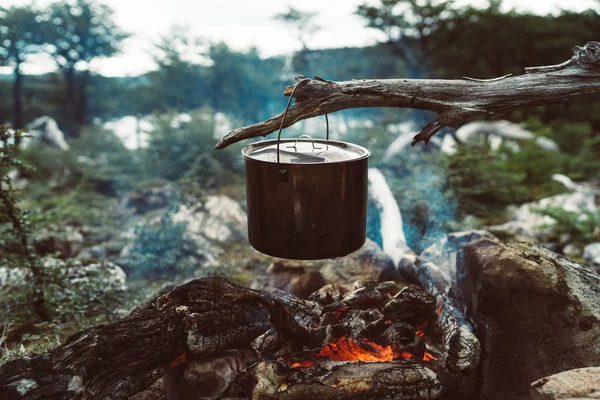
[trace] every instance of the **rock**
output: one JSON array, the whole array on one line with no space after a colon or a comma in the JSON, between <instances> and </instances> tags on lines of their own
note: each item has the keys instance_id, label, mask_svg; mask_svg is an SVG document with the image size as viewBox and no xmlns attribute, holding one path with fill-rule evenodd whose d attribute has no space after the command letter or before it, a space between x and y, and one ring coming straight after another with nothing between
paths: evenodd
<instances>
[{"instance_id":1,"label":"rock","mask_svg":"<svg viewBox=\"0 0 600 400\"><path fill-rule=\"evenodd\" d=\"M346 256L326 261L321 267L320 272L328 283L348 284L357 281L375 281L379 282L390 281L398 281L399 277L392 259L373 241L367 238L364 245L358 250Z\"/></svg>"},{"instance_id":2,"label":"rock","mask_svg":"<svg viewBox=\"0 0 600 400\"><path fill-rule=\"evenodd\" d=\"M570 257L577 257L581 256L582 252L581 248L575 245L571 244L567 244L567 245L563 247L563 254L564 254Z\"/></svg>"},{"instance_id":3,"label":"rock","mask_svg":"<svg viewBox=\"0 0 600 400\"><path fill-rule=\"evenodd\" d=\"M512 206L507 209L511 221L501 225L493 226L486 228L495 235L501 238L506 238L512 235L516 240L523 241L548 241L549 228L556 222L553 218L541 214L536 210L543 210L547 208L559 208L576 213L582 213L583 211L598 212L598 204L600 197L600 190L587 185L579 184L573 182L567 177L563 175L557 174L553 176L553 180L562 183L572 193L566 193L544 198L538 201L524 204L518 207Z\"/></svg>"},{"instance_id":4,"label":"rock","mask_svg":"<svg viewBox=\"0 0 600 400\"><path fill-rule=\"evenodd\" d=\"M31 140L33 141L47 143L54 147L67 152L70 148L66 141L65 141L63 132L59 128L55 120L48 116L43 116L34 120L27 125L28 132L32 136Z\"/></svg>"},{"instance_id":5,"label":"rock","mask_svg":"<svg viewBox=\"0 0 600 400\"><path fill-rule=\"evenodd\" d=\"M543 377L569 369L600 365L600 316L600 277L579 264L535 245L507 244L485 238L466 245L463 259L458 264L458 272L468 312L476 321L483 350L481 362L475 375L480 378L478 398L489 400L529 400L529 383Z\"/></svg>"},{"instance_id":6,"label":"rock","mask_svg":"<svg viewBox=\"0 0 600 400\"><path fill-rule=\"evenodd\" d=\"M72 257L79 253L84 243L84 236L74 227L67 225L62 226L52 225L34 233L32 242L37 254L42 256L49 255L53 255L57 253L62 257L67 258Z\"/></svg>"},{"instance_id":7,"label":"rock","mask_svg":"<svg viewBox=\"0 0 600 400\"><path fill-rule=\"evenodd\" d=\"M593 368L583 368L566 371L550 376L541 379L531 384L531 398L534 400L557 400L562 399L571 400L600 399L600 366Z\"/></svg>"},{"instance_id":8,"label":"rock","mask_svg":"<svg viewBox=\"0 0 600 400\"><path fill-rule=\"evenodd\" d=\"M494 239L493 235L486 231L480 230L469 230L467 231L451 233L426 249L420 254L420 258L433 263L439 267L443 274L452 274L456 272L457 256L463 249L468 244L478 239L483 238ZM446 276L447 281L455 281L455 276Z\"/></svg>"},{"instance_id":9,"label":"rock","mask_svg":"<svg viewBox=\"0 0 600 400\"><path fill-rule=\"evenodd\" d=\"M129 208L134 208L136 214L144 214L150 211L163 208L168 206L178 198L178 189L172 182L158 181L142 186L135 191L128 194L123 200L122 205Z\"/></svg>"},{"instance_id":10,"label":"rock","mask_svg":"<svg viewBox=\"0 0 600 400\"><path fill-rule=\"evenodd\" d=\"M583 256L586 261L593 264L600 265L600 242L594 242L596 243L591 243L585 246L583 252Z\"/></svg>"},{"instance_id":11,"label":"rock","mask_svg":"<svg viewBox=\"0 0 600 400\"><path fill-rule=\"evenodd\" d=\"M104 261L96 263L86 264L75 262L71 267L67 269L67 274L68 278L72 284L82 286L90 286L95 288L99 291L104 293L119 292L123 292L127 290L126 281L126 274L119 266L109 261Z\"/></svg>"},{"instance_id":12,"label":"rock","mask_svg":"<svg viewBox=\"0 0 600 400\"><path fill-rule=\"evenodd\" d=\"M60 279L76 288L83 290L84 288L91 288L95 291L107 294L110 293L123 292L127 290L126 281L126 273L118 266L111 262L107 261L92 263L86 263L79 260L72 260L69 262L60 259L49 257L40 258L42 270L50 276ZM28 269L22 268L14 268L0 267L0 286L5 286L22 287L29 284L31 273Z\"/></svg>"},{"instance_id":13,"label":"rock","mask_svg":"<svg viewBox=\"0 0 600 400\"><path fill-rule=\"evenodd\" d=\"M474 140L471 138L480 136L491 142L492 148L498 148L503 140L518 141L516 140L530 141L535 139L534 133L524 128L519 125L505 120L499 121L474 121L463 125L455 131L455 135L462 144ZM456 141L452 135L445 135L442 142L441 150L448 154L455 154L457 145ZM549 146L547 142L538 143L536 139L536 142L542 148Z\"/></svg>"},{"instance_id":14,"label":"rock","mask_svg":"<svg viewBox=\"0 0 600 400\"><path fill-rule=\"evenodd\" d=\"M266 277L255 280L252 287L256 289L275 288L283 290L296 296L303 299L307 299L312 293L318 290L326 284L325 280L319 271L301 261L289 260L276 260L271 264L267 270Z\"/></svg>"},{"instance_id":15,"label":"rock","mask_svg":"<svg viewBox=\"0 0 600 400\"><path fill-rule=\"evenodd\" d=\"M84 249L79 253L78 258L83 260L84 259L99 259L97 260L107 259L113 261L119 258L125 247L123 241L119 240L112 240L106 242L95 245Z\"/></svg>"},{"instance_id":16,"label":"rock","mask_svg":"<svg viewBox=\"0 0 600 400\"><path fill-rule=\"evenodd\" d=\"M557 143L551 139L550 139L546 137L540 136L535 139L535 141L536 145L540 148L544 150L557 152L561 150L560 149Z\"/></svg>"},{"instance_id":17,"label":"rock","mask_svg":"<svg viewBox=\"0 0 600 400\"><path fill-rule=\"evenodd\" d=\"M183 205L173 218L175 222L187 222L188 232L192 238L199 240L202 238L223 243L231 241L244 241L247 236L247 218L246 214L239 204L235 200L223 195L212 195L206 197L205 201L190 207Z\"/></svg>"}]
</instances>

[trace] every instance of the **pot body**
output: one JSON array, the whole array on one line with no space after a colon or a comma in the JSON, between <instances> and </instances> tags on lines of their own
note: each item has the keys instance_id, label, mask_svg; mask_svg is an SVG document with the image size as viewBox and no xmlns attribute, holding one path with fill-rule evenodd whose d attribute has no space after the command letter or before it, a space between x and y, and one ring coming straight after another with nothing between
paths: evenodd
<instances>
[{"instance_id":1,"label":"pot body","mask_svg":"<svg viewBox=\"0 0 600 400\"><path fill-rule=\"evenodd\" d=\"M245 156L247 204L248 212L248 233L250 244L259 251L268 255L282 258L307 260L333 258L343 256L357 250L364 244L366 237L366 222L368 186L368 151L366 156L359 159L327 163L281 163L261 161Z\"/></svg>"}]
</instances>

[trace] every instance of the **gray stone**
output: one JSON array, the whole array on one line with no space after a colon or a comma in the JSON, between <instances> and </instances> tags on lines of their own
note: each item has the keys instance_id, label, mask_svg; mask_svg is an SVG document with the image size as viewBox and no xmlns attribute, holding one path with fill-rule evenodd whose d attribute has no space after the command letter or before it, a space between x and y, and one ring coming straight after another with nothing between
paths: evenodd
<instances>
[{"instance_id":1,"label":"gray stone","mask_svg":"<svg viewBox=\"0 0 600 400\"><path fill-rule=\"evenodd\" d=\"M487 238L491 239L495 237L487 231L479 230L467 230L467 231L451 233L426 249L420 254L420 258L433 263L438 266L443 273L450 276L446 276L447 281L456 281L455 275L456 271L457 257L464 247L475 240L482 238Z\"/></svg>"},{"instance_id":2,"label":"gray stone","mask_svg":"<svg viewBox=\"0 0 600 400\"><path fill-rule=\"evenodd\" d=\"M600 277L579 264L535 245L505 244L489 239L481 239L466 246L463 261L457 265L469 315L473 315L479 328L478 336L481 340L483 355L476 374L480 379L479 398L489 400L529 400L529 386L531 382L552 374L575 368L600 365Z\"/></svg>"},{"instance_id":3,"label":"gray stone","mask_svg":"<svg viewBox=\"0 0 600 400\"><path fill-rule=\"evenodd\" d=\"M144 214L150 211L160 209L166 207L178 198L178 189L172 182L156 181L139 188L135 191L127 194L127 195L122 202L122 206L134 209L136 214Z\"/></svg>"},{"instance_id":4,"label":"gray stone","mask_svg":"<svg viewBox=\"0 0 600 400\"><path fill-rule=\"evenodd\" d=\"M377 243L367 238L364 245L358 250L346 256L328 260L323 264L320 270L325 279L328 283L347 284L357 281L374 281L381 282L393 280L398 281L399 277L394 264L390 256L383 252Z\"/></svg>"},{"instance_id":5,"label":"gray stone","mask_svg":"<svg viewBox=\"0 0 600 400\"><path fill-rule=\"evenodd\" d=\"M600 199L600 190L589 185L575 183L565 175L555 174L552 179L562 184L571 192L556 195L518 206L510 206L507 210L511 220L504 224L486 228L495 235L503 239L508 238L515 239L519 241L548 241L552 226L557 222L552 218L541 214L537 211L549 208L559 208L569 212L580 213L585 211L598 212L598 199Z\"/></svg>"},{"instance_id":6,"label":"gray stone","mask_svg":"<svg viewBox=\"0 0 600 400\"><path fill-rule=\"evenodd\" d=\"M300 261L288 260L276 260L271 264L267 270L266 277L255 280L253 287L257 289L274 288L280 289L292 294L300 298L306 299L314 292L323 287L326 283L321 273L308 263Z\"/></svg>"},{"instance_id":7,"label":"gray stone","mask_svg":"<svg viewBox=\"0 0 600 400\"><path fill-rule=\"evenodd\" d=\"M188 232L192 238L197 240L206 239L213 241L224 243L232 240L245 240L247 233L247 215L241 207L238 202L224 195L213 195L207 196L204 201L190 207L183 205L174 217L174 222L187 222Z\"/></svg>"},{"instance_id":8,"label":"gray stone","mask_svg":"<svg viewBox=\"0 0 600 400\"><path fill-rule=\"evenodd\" d=\"M582 254L582 250L578 246L571 244L567 244L563 249L563 254L564 254L570 257L577 257L581 255Z\"/></svg>"},{"instance_id":9,"label":"gray stone","mask_svg":"<svg viewBox=\"0 0 600 400\"><path fill-rule=\"evenodd\" d=\"M585 246L583 251L584 255L585 256L583 256L586 261L591 263L600 265L600 242L594 242L596 243L591 243Z\"/></svg>"},{"instance_id":10,"label":"gray stone","mask_svg":"<svg viewBox=\"0 0 600 400\"><path fill-rule=\"evenodd\" d=\"M600 366L593 368L583 368L566 371L550 376L541 379L531 384L531 398L534 400L556 400L563 399L567 400L584 399L600 399Z\"/></svg>"},{"instance_id":11,"label":"gray stone","mask_svg":"<svg viewBox=\"0 0 600 400\"><path fill-rule=\"evenodd\" d=\"M60 226L53 225L38 231L34 234L32 243L35 249L37 254L44 256L57 254L63 257L68 258L77 255L83 246L85 240L83 235L74 227L67 225Z\"/></svg>"}]
</instances>

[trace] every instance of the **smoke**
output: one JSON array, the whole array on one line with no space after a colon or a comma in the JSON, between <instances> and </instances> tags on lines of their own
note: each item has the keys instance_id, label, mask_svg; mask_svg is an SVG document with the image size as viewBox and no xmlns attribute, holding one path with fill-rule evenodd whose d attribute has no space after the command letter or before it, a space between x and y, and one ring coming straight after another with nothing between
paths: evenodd
<instances>
[{"instance_id":1,"label":"smoke","mask_svg":"<svg viewBox=\"0 0 600 400\"><path fill-rule=\"evenodd\" d=\"M456 220L457 212L457 203L454 198L447 194L446 187L447 176L444 161L447 156L437 150L429 152L418 148L410 148L399 154L393 159L389 159L379 167L383 173L401 212L403 222L402 227L407 244L411 249L418 253L445 236ZM369 209L367 235L382 246L383 242L381 236L381 219L379 211L372 205Z\"/></svg>"}]
</instances>

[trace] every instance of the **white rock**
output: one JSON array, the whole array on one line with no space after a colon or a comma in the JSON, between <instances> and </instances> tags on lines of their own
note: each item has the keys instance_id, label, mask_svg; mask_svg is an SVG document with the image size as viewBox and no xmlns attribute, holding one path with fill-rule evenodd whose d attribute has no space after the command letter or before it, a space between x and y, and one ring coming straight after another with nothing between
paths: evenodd
<instances>
[{"instance_id":1,"label":"white rock","mask_svg":"<svg viewBox=\"0 0 600 400\"><path fill-rule=\"evenodd\" d=\"M594 242L596 243L591 243L585 246L583 251L584 253L584 259L589 262L600 265L600 242Z\"/></svg>"},{"instance_id":2,"label":"white rock","mask_svg":"<svg viewBox=\"0 0 600 400\"><path fill-rule=\"evenodd\" d=\"M220 195L213 195L206 198L205 202L190 207L182 206L172 219L176 222L187 222L187 230L191 237L198 241L204 239L220 242L226 242L232 239L232 237L246 237L247 233L247 218L246 214L239 204L234 200L226 196Z\"/></svg>"},{"instance_id":3,"label":"white rock","mask_svg":"<svg viewBox=\"0 0 600 400\"><path fill-rule=\"evenodd\" d=\"M519 125L505 120L499 121L476 121L465 124L456 130L455 135L458 140L462 143L466 143L475 135L484 135L490 142L491 149L497 149L503 144L513 147L513 150L517 151L521 148L515 141L534 141L541 149L552 151L559 151L558 145L550 139L543 137L535 137L535 134ZM447 154L453 154L456 152L457 144L456 140L450 135L446 135L442 141L441 150Z\"/></svg>"},{"instance_id":4,"label":"white rock","mask_svg":"<svg viewBox=\"0 0 600 400\"><path fill-rule=\"evenodd\" d=\"M559 147L557 143L551 139L550 139L546 137L540 136L535 139L535 141L536 145L540 148L544 150L551 151L556 151L556 152L560 151Z\"/></svg>"},{"instance_id":5,"label":"white rock","mask_svg":"<svg viewBox=\"0 0 600 400\"><path fill-rule=\"evenodd\" d=\"M524 204L520 206L510 206L507 210L511 220L504 224L490 227L491 232L500 231L508 232L534 240L537 239L543 239L549 232L550 227L556 222L553 218L539 214L534 210L541 210L549 208L560 208L566 211L573 212L579 214L581 219L587 216L582 212L598 212L598 207L596 204L596 198L600 195L600 191L589 186L572 182L569 178L563 175L555 174L552 179L563 184L568 189L572 190L572 193L565 193L545 198L535 202Z\"/></svg>"},{"instance_id":6,"label":"white rock","mask_svg":"<svg viewBox=\"0 0 600 400\"><path fill-rule=\"evenodd\" d=\"M582 253L581 249L579 247L572 244L567 244L563 249L563 254L564 254L570 257L576 257L581 255Z\"/></svg>"},{"instance_id":7,"label":"white rock","mask_svg":"<svg viewBox=\"0 0 600 400\"><path fill-rule=\"evenodd\" d=\"M27 125L28 130L30 135L32 135L32 140L34 140L48 143L53 146L64 151L66 151L70 149L69 145L65 141L63 132L59 128L55 120L48 116L43 116L34 120Z\"/></svg>"}]
</instances>

